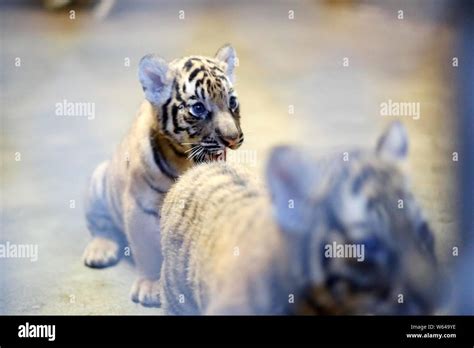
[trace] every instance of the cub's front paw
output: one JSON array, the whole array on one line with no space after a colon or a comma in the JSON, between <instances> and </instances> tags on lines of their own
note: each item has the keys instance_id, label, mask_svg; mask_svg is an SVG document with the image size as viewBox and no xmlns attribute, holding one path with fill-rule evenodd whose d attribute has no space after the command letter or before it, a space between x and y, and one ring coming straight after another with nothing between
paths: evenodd
<instances>
[{"instance_id":1,"label":"cub's front paw","mask_svg":"<svg viewBox=\"0 0 474 348\"><path fill-rule=\"evenodd\" d=\"M87 246L84 252L83 257L84 262L88 267L95 268L102 268L111 266L117 263L119 259L119 245L115 241L108 239L99 237L95 237Z\"/></svg>"},{"instance_id":2,"label":"cub's front paw","mask_svg":"<svg viewBox=\"0 0 474 348\"><path fill-rule=\"evenodd\" d=\"M131 290L131 298L133 302L141 304L146 307L157 307L161 305L160 299L159 284L160 284L159 280L153 280L146 278L138 278L134 283Z\"/></svg>"}]
</instances>

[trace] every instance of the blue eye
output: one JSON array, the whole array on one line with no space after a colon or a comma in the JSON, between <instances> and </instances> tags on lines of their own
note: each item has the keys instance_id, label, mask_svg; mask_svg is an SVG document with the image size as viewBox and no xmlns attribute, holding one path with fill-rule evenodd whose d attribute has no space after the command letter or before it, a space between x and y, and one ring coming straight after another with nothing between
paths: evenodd
<instances>
[{"instance_id":1,"label":"blue eye","mask_svg":"<svg viewBox=\"0 0 474 348\"><path fill-rule=\"evenodd\" d=\"M191 106L191 110L190 108L192 114L197 117L204 117L208 112L203 103L199 102Z\"/></svg>"},{"instance_id":2,"label":"blue eye","mask_svg":"<svg viewBox=\"0 0 474 348\"><path fill-rule=\"evenodd\" d=\"M231 96L229 100L229 106L233 111L237 106L237 98L235 96Z\"/></svg>"}]
</instances>

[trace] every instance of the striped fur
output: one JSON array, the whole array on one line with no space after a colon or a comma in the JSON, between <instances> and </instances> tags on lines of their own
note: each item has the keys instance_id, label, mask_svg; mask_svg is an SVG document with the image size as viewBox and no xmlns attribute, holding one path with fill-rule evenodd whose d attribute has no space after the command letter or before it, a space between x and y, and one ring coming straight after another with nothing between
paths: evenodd
<instances>
[{"instance_id":1,"label":"striped fur","mask_svg":"<svg viewBox=\"0 0 474 348\"><path fill-rule=\"evenodd\" d=\"M282 147L274 150L268 163L266 189L245 169L224 163L203 164L192 169L182 176L168 193L163 204L161 225L163 254L161 290L164 309L170 314L351 314L374 313L393 314L428 313L432 309L436 269L432 235L397 163L406 153L406 135L401 124L395 124L381 137L376 151L352 151L346 163L341 153L313 162L300 150ZM352 258L329 258L324 252L325 246L334 242L345 244L356 243L365 245L365 261L359 263ZM397 207L399 198L405 202L403 210ZM398 303L402 294L404 303Z\"/></svg>"},{"instance_id":2,"label":"striped fur","mask_svg":"<svg viewBox=\"0 0 474 348\"><path fill-rule=\"evenodd\" d=\"M225 156L226 148L236 149L243 143L243 134L240 127L240 111L236 93L233 86L236 55L233 47L225 46L217 52L215 58L195 56L178 59L168 63L155 55L147 55L140 61L139 76L146 97L130 130L117 149L112 159L99 165L93 173L86 203L86 213L87 225L93 237L84 253L84 261L87 266L97 268L110 266L118 262L126 245L130 245L139 276L132 288L132 300L148 306L159 305L158 281L161 267L161 253L159 229L159 209L164 195L178 176L197 163L215 160ZM203 112L197 112L196 103L201 103Z\"/></svg>"}]
</instances>

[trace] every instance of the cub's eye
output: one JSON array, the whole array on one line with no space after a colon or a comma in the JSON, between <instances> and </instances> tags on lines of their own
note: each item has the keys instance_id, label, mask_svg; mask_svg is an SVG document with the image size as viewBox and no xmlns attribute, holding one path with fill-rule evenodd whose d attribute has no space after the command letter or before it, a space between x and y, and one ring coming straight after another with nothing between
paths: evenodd
<instances>
[{"instance_id":1,"label":"cub's eye","mask_svg":"<svg viewBox=\"0 0 474 348\"><path fill-rule=\"evenodd\" d=\"M206 116L208 112L203 103L199 102L193 105L192 105L190 109L192 114L197 117L202 117Z\"/></svg>"},{"instance_id":2,"label":"cub's eye","mask_svg":"<svg viewBox=\"0 0 474 348\"><path fill-rule=\"evenodd\" d=\"M236 109L238 104L237 99L235 96L231 96L229 100L229 106L232 110Z\"/></svg>"}]
</instances>

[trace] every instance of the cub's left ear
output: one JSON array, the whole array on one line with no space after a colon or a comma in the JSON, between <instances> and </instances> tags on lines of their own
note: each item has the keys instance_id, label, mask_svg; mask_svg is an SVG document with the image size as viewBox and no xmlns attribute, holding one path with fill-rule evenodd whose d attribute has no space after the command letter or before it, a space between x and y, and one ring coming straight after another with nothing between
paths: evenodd
<instances>
[{"instance_id":1,"label":"cub's left ear","mask_svg":"<svg viewBox=\"0 0 474 348\"><path fill-rule=\"evenodd\" d=\"M152 54L148 54L141 59L139 65L139 79L145 93L146 99L151 103L156 106L163 104L171 95L171 90L172 80L169 75L170 74L168 64L164 59Z\"/></svg>"},{"instance_id":2,"label":"cub's left ear","mask_svg":"<svg viewBox=\"0 0 474 348\"><path fill-rule=\"evenodd\" d=\"M385 158L389 160L400 161L406 159L408 152L408 136L405 128L401 122L398 121L391 123L387 130L386 130L378 140L376 148L376 151L378 155Z\"/></svg>"},{"instance_id":3,"label":"cub's left ear","mask_svg":"<svg viewBox=\"0 0 474 348\"><path fill-rule=\"evenodd\" d=\"M237 62L237 57L235 49L229 44L226 44L218 50L215 56L216 59L224 63L225 65L225 70L224 70L230 81L233 83L235 79L234 70L235 67Z\"/></svg>"}]
</instances>

